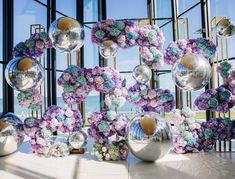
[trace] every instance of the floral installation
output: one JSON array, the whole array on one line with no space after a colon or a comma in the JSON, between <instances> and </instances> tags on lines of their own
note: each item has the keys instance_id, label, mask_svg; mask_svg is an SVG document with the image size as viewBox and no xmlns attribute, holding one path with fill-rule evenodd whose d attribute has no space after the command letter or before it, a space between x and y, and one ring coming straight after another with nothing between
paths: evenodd
<instances>
[{"instance_id":1,"label":"floral installation","mask_svg":"<svg viewBox=\"0 0 235 179\"><path fill-rule=\"evenodd\" d=\"M154 46L148 48L148 47L145 46L140 48L140 53L144 63L150 67L151 69L156 70L160 69L164 64L163 56L162 52L155 47L152 47Z\"/></svg>"},{"instance_id":2,"label":"floral installation","mask_svg":"<svg viewBox=\"0 0 235 179\"><path fill-rule=\"evenodd\" d=\"M136 83L136 84L128 89L128 93L127 100L134 105L142 107L143 110L146 111L163 112L170 112L174 107L174 98L170 91L166 89L166 90L161 89L157 88L155 89L150 89L148 85L142 84Z\"/></svg>"},{"instance_id":3,"label":"floral installation","mask_svg":"<svg viewBox=\"0 0 235 179\"><path fill-rule=\"evenodd\" d=\"M119 47L124 48L132 47L132 46L136 45L136 39L138 38L138 34L137 30L138 30L136 22L127 20L122 21L118 21L110 19L108 19L96 23L92 28L91 35L92 42L100 45L106 40L111 40L116 43Z\"/></svg>"},{"instance_id":4,"label":"floral installation","mask_svg":"<svg viewBox=\"0 0 235 179\"><path fill-rule=\"evenodd\" d=\"M163 66L163 54L159 51L162 50L165 39L164 35L162 31L158 26L154 25L146 25L142 27L138 27L136 23L133 21L126 20L122 21L117 21L110 19L109 19L98 22L93 26L91 34L92 42L101 45L105 40L110 40L117 44L121 48L128 48L137 45L141 47L140 53L143 58L143 62L147 64L151 68L156 70Z\"/></svg>"},{"instance_id":5,"label":"floral installation","mask_svg":"<svg viewBox=\"0 0 235 179\"><path fill-rule=\"evenodd\" d=\"M126 81L122 79L122 78L118 71L110 67L100 67L96 66L95 68L91 69L86 69L86 77L88 81L89 87L90 85L92 89L102 93L108 93L112 92L115 88L121 88L126 85L125 84Z\"/></svg>"},{"instance_id":6,"label":"floral installation","mask_svg":"<svg viewBox=\"0 0 235 179\"><path fill-rule=\"evenodd\" d=\"M231 73L232 65L226 61L225 62L221 62L219 66L218 66L216 70L217 70L218 73L220 73L220 75L222 78L223 79L227 79L228 78L230 73Z\"/></svg>"},{"instance_id":7,"label":"floral installation","mask_svg":"<svg viewBox=\"0 0 235 179\"><path fill-rule=\"evenodd\" d=\"M22 92L18 93L17 98L19 102L19 105L25 107L34 111L38 111L40 108L40 106L42 101L42 97L38 89L32 89L34 90L26 91L20 91Z\"/></svg>"},{"instance_id":8,"label":"floral installation","mask_svg":"<svg viewBox=\"0 0 235 179\"><path fill-rule=\"evenodd\" d=\"M13 56L17 57L21 56L36 57L41 57L45 52L47 48L52 48L52 44L47 32L41 32L39 33L35 33L31 35L29 39L28 38L25 42L21 42L16 45L13 50Z\"/></svg>"},{"instance_id":9,"label":"floral installation","mask_svg":"<svg viewBox=\"0 0 235 179\"><path fill-rule=\"evenodd\" d=\"M90 126L88 129L88 133L90 137L94 138L95 142L95 143L92 150L94 155L96 155L99 160L111 160L126 159L127 155L127 150L125 138L126 132L126 126L129 120L126 115L122 114L116 115L118 114L114 111L110 110L103 110L100 112L95 112L89 115L88 120L89 124L90 122Z\"/></svg>"},{"instance_id":10,"label":"floral installation","mask_svg":"<svg viewBox=\"0 0 235 179\"><path fill-rule=\"evenodd\" d=\"M178 109L174 111L172 118L174 125L174 131L173 148L176 153L184 153L204 151L206 152L212 150L216 140L228 141L234 138L234 132L235 122L230 120L229 118L213 118L207 121L200 123L195 120L197 114L189 108L186 108L181 110Z\"/></svg>"},{"instance_id":11,"label":"floral installation","mask_svg":"<svg viewBox=\"0 0 235 179\"><path fill-rule=\"evenodd\" d=\"M146 25L144 26L139 28L139 38L137 40L138 45L141 47L145 46L148 47L155 47L159 50L160 50L164 47L163 46L165 39L164 35L161 29L156 25Z\"/></svg>"},{"instance_id":12,"label":"floral installation","mask_svg":"<svg viewBox=\"0 0 235 179\"><path fill-rule=\"evenodd\" d=\"M204 92L199 96L198 96L194 102L195 106L196 106L201 110L209 110L211 111L225 113L235 106L235 97L234 99L235 91L235 86L234 82L235 76L235 71L230 69L233 67L227 62L222 62L217 68L217 72L219 72L223 80L223 84L218 87L214 89L209 89Z\"/></svg>"},{"instance_id":13,"label":"floral installation","mask_svg":"<svg viewBox=\"0 0 235 179\"><path fill-rule=\"evenodd\" d=\"M211 111L225 113L229 111L235 104L235 100L232 93L231 92L228 85L224 84L225 85L222 85L217 88L213 89L209 89L204 92L199 96L195 99L194 103L197 108L201 110L209 110Z\"/></svg>"},{"instance_id":14,"label":"floral installation","mask_svg":"<svg viewBox=\"0 0 235 179\"><path fill-rule=\"evenodd\" d=\"M203 132L203 128L200 123L196 121L196 113L189 108L188 107L186 108L181 110L177 109L173 112L172 119L174 126L173 148L173 149L175 153L181 153L198 152L202 150L204 151L208 151L212 149L213 147L214 141L212 140L206 140L206 139Z\"/></svg>"},{"instance_id":15,"label":"floral installation","mask_svg":"<svg viewBox=\"0 0 235 179\"><path fill-rule=\"evenodd\" d=\"M127 159L128 151L128 147L125 140L122 140L118 141L114 141L110 144L105 142L101 143L97 142L96 141L92 149L91 154L96 156L99 161L107 160L105 161L114 160L112 161L119 160L125 160Z\"/></svg>"},{"instance_id":16,"label":"floral installation","mask_svg":"<svg viewBox=\"0 0 235 179\"><path fill-rule=\"evenodd\" d=\"M37 119L32 117L25 119L24 124L24 128L26 135L30 136L30 142L33 153L42 154L49 156L54 156L56 157L69 155L70 147L69 149L68 140L69 135L76 131L80 131L82 127L83 123L81 115L79 111L73 109L67 108L68 109L63 109L57 106L53 105L53 106L48 107L43 116L42 119ZM63 142L54 140L58 138L52 134L55 132L64 135Z\"/></svg>"},{"instance_id":17,"label":"floral installation","mask_svg":"<svg viewBox=\"0 0 235 179\"><path fill-rule=\"evenodd\" d=\"M126 97L128 96L128 91L126 87L121 87L123 88L115 88L112 92L105 95L105 101L104 101L107 107L110 108L118 108L124 105L126 101Z\"/></svg>"},{"instance_id":18,"label":"floral installation","mask_svg":"<svg viewBox=\"0 0 235 179\"><path fill-rule=\"evenodd\" d=\"M63 87L63 91L62 96L65 103L70 104L78 104L85 100L86 96L89 94L92 89L91 88L88 84L88 81L86 77L85 69L79 67L74 65L70 65L61 75L57 80L58 84L59 85Z\"/></svg>"},{"instance_id":19,"label":"floral installation","mask_svg":"<svg viewBox=\"0 0 235 179\"><path fill-rule=\"evenodd\" d=\"M61 75L58 79L57 81L59 85L63 87L63 94L62 92L63 100L68 104L78 104L85 100L86 96L93 90L95 90L99 92L107 94L108 93L112 93L116 88L120 89L124 87L126 85L124 80L119 73L119 72L114 69L110 67L96 67L92 69L80 68L79 67L74 65L70 65Z\"/></svg>"},{"instance_id":20,"label":"floral installation","mask_svg":"<svg viewBox=\"0 0 235 179\"><path fill-rule=\"evenodd\" d=\"M187 54L201 54L206 58L213 59L215 56L216 51L216 47L214 43L211 41L207 39L203 38L198 38L196 39L181 39L177 41L174 41L170 42L170 43L165 51L164 56L164 60L167 64L174 65L174 63Z\"/></svg>"}]
</instances>

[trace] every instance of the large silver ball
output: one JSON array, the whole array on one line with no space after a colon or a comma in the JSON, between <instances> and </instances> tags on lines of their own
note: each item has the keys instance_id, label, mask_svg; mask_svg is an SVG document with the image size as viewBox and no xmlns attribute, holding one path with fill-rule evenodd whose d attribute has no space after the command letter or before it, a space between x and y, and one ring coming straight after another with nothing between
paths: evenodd
<instances>
[{"instance_id":1,"label":"large silver ball","mask_svg":"<svg viewBox=\"0 0 235 179\"><path fill-rule=\"evenodd\" d=\"M83 131L77 131L73 133L69 136L69 143L71 147L71 148L76 149L78 149L84 146L87 142L87 136L85 132Z\"/></svg>"},{"instance_id":2,"label":"large silver ball","mask_svg":"<svg viewBox=\"0 0 235 179\"><path fill-rule=\"evenodd\" d=\"M146 65L141 64L141 65L136 66L133 71L133 75L132 73L134 79L138 82L140 83L144 83L143 84L148 82L150 81L152 76L152 72L150 68Z\"/></svg>"},{"instance_id":3,"label":"large silver ball","mask_svg":"<svg viewBox=\"0 0 235 179\"><path fill-rule=\"evenodd\" d=\"M32 58L28 57L16 57L9 62L5 70L5 78L8 84L13 88L20 91L25 91L34 89L39 87L41 84L44 78L44 69L40 63L36 60Z\"/></svg>"},{"instance_id":4,"label":"large silver ball","mask_svg":"<svg viewBox=\"0 0 235 179\"><path fill-rule=\"evenodd\" d=\"M235 30L235 23L229 19L225 18L222 19L217 23L215 29L216 27L216 32L217 36L222 37L223 37L227 38L232 36L233 34L234 36Z\"/></svg>"},{"instance_id":5,"label":"large silver ball","mask_svg":"<svg viewBox=\"0 0 235 179\"><path fill-rule=\"evenodd\" d=\"M141 113L136 115L130 122L127 127L127 142L130 150L133 154L133 155L142 160L152 162L162 157L170 150L172 143L172 136L169 124L158 114L154 112L144 112L146 113Z\"/></svg>"},{"instance_id":6,"label":"large silver ball","mask_svg":"<svg viewBox=\"0 0 235 179\"><path fill-rule=\"evenodd\" d=\"M118 47L117 44L110 40L106 40L106 42L105 40L99 48L99 52L102 57L106 59L108 59L116 57L118 51Z\"/></svg>"},{"instance_id":7,"label":"large silver ball","mask_svg":"<svg viewBox=\"0 0 235 179\"><path fill-rule=\"evenodd\" d=\"M22 143L24 139L24 136L23 123L19 118L12 113L5 113L7 114L2 113L1 115L0 113L0 156L2 156L10 154L16 151Z\"/></svg>"},{"instance_id":8,"label":"large silver ball","mask_svg":"<svg viewBox=\"0 0 235 179\"><path fill-rule=\"evenodd\" d=\"M172 78L176 85L180 88L184 90L189 91L193 90L195 91L200 89L207 85L209 83L211 76L211 66L208 60L201 55L195 54L190 54L183 56L180 60L175 63L172 69Z\"/></svg>"},{"instance_id":9,"label":"large silver ball","mask_svg":"<svg viewBox=\"0 0 235 179\"><path fill-rule=\"evenodd\" d=\"M58 49L62 52L69 53L79 50L83 45L84 43L85 33L83 27L79 22L72 18L66 17L61 17L53 22L50 26L49 31L49 36L51 40L54 47L54 48Z\"/></svg>"}]
</instances>

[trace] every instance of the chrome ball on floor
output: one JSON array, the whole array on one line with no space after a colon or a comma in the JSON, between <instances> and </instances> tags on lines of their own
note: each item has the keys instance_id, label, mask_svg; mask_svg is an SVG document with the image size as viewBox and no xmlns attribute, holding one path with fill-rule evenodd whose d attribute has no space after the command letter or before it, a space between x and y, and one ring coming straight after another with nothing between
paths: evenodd
<instances>
[{"instance_id":1,"label":"chrome ball on floor","mask_svg":"<svg viewBox=\"0 0 235 179\"><path fill-rule=\"evenodd\" d=\"M129 148L133 155L140 159L144 161L152 162L164 156L170 150L172 143L172 135L169 124L166 122L164 118L157 113L153 112L145 112L143 113L137 114L130 122L127 127L127 143Z\"/></svg>"},{"instance_id":2,"label":"chrome ball on floor","mask_svg":"<svg viewBox=\"0 0 235 179\"><path fill-rule=\"evenodd\" d=\"M4 156L12 153L16 151L22 143L24 139L24 136L23 123L17 116L12 113L5 113L7 114L2 113L1 115L0 113L0 156Z\"/></svg>"}]
</instances>

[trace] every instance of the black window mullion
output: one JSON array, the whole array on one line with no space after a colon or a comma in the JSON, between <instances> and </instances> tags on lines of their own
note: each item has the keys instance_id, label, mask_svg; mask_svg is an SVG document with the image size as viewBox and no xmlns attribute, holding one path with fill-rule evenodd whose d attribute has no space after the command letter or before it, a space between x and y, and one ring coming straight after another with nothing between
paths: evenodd
<instances>
[{"instance_id":1,"label":"black window mullion","mask_svg":"<svg viewBox=\"0 0 235 179\"><path fill-rule=\"evenodd\" d=\"M13 58L12 53L14 37L14 16L13 18L14 12L14 0L3 0L3 15L2 13L3 21L3 27L2 31L3 35L3 62L4 60L3 67L3 72L2 70L3 76L3 111L6 112L14 112L14 91L7 83L5 79L5 73L4 73L7 63Z\"/></svg>"}]
</instances>

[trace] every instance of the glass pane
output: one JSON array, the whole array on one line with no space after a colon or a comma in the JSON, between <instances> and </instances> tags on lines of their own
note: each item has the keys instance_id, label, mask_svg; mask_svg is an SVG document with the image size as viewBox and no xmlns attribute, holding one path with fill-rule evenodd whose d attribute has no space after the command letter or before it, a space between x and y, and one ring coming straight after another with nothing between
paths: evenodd
<instances>
[{"instance_id":1,"label":"glass pane","mask_svg":"<svg viewBox=\"0 0 235 179\"><path fill-rule=\"evenodd\" d=\"M165 38L164 49L167 48L167 47L171 41L173 41L172 23L171 21L167 20L159 20L158 19L157 24L162 30L164 34ZM162 66L160 70L170 70L172 66L165 63L163 67Z\"/></svg>"},{"instance_id":2,"label":"glass pane","mask_svg":"<svg viewBox=\"0 0 235 179\"><path fill-rule=\"evenodd\" d=\"M178 0L178 14L181 14L182 13L193 6L199 2L201 1L199 0Z\"/></svg>"},{"instance_id":3,"label":"glass pane","mask_svg":"<svg viewBox=\"0 0 235 179\"><path fill-rule=\"evenodd\" d=\"M106 0L107 4L107 18L119 19L136 18L146 18L147 16L147 1L145 0L120 0L116 1L112 0Z\"/></svg>"},{"instance_id":4,"label":"glass pane","mask_svg":"<svg viewBox=\"0 0 235 179\"><path fill-rule=\"evenodd\" d=\"M0 72L1 70L0 77L0 111L3 111L3 75L2 70L3 72L3 67L1 63L0 66Z\"/></svg>"},{"instance_id":5,"label":"glass pane","mask_svg":"<svg viewBox=\"0 0 235 179\"><path fill-rule=\"evenodd\" d=\"M203 27L200 26L202 25L201 20L201 5L197 6L179 18L183 20L179 20L186 23L180 23L179 25L179 29L180 37L181 39L186 38L187 38L187 30L184 29L188 29L188 34L189 38L197 38L203 36L200 34L195 32ZM188 26L187 24L188 21ZM196 17L198 18L195 18Z\"/></svg>"},{"instance_id":6,"label":"glass pane","mask_svg":"<svg viewBox=\"0 0 235 179\"><path fill-rule=\"evenodd\" d=\"M93 112L98 111L100 111L100 96L98 92L94 91L92 91L87 97L85 100L85 114L84 118L87 119L88 115ZM86 123L87 125L87 122Z\"/></svg>"},{"instance_id":7,"label":"glass pane","mask_svg":"<svg viewBox=\"0 0 235 179\"><path fill-rule=\"evenodd\" d=\"M41 2L45 4L46 6L47 4L47 0L38 0Z\"/></svg>"},{"instance_id":8,"label":"glass pane","mask_svg":"<svg viewBox=\"0 0 235 179\"><path fill-rule=\"evenodd\" d=\"M212 20L215 16L220 16L219 18L222 16L227 17L234 21L235 21L235 14L233 13L234 9L235 1L233 0L222 0L224 1L216 0L212 0L214 1L210 1L211 17ZM228 57L235 57L235 51L233 50L235 46L235 43L234 38L228 38ZM222 58L221 51L222 50L217 51L219 52L218 58L219 56L219 59L226 58L226 51L225 42L223 42L224 55ZM219 39L218 49L221 49L221 42Z\"/></svg>"},{"instance_id":9,"label":"glass pane","mask_svg":"<svg viewBox=\"0 0 235 179\"><path fill-rule=\"evenodd\" d=\"M92 68L99 65L99 56L98 47L97 45L92 43L91 40L91 29L90 29L92 25L89 25L84 27L86 36L84 46L84 66L87 67Z\"/></svg>"},{"instance_id":10,"label":"glass pane","mask_svg":"<svg viewBox=\"0 0 235 179\"><path fill-rule=\"evenodd\" d=\"M136 65L140 64L139 47L131 47L133 48L125 49L119 49L118 52L116 59L116 62L117 70L122 71L132 71Z\"/></svg>"},{"instance_id":11,"label":"glass pane","mask_svg":"<svg viewBox=\"0 0 235 179\"><path fill-rule=\"evenodd\" d=\"M94 22L98 20L98 0L84 0L84 22Z\"/></svg>"},{"instance_id":12,"label":"glass pane","mask_svg":"<svg viewBox=\"0 0 235 179\"><path fill-rule=\"evenodd\" d=\"M56 0L56 10L70 17L76 18L76 0Z\"/></svg>"},{"instance_id":13,"label":"glass pane","mask_svg":"<svg viewBox=\"0 0 235 179\"><path fill-rule=\"evenodd\" d=\"M157 0L156 3L156 8L155 6L156 14L156 18L163 18L170 17L172 16L171 1L172 0Z\"/></svg>"},{"instance_id":14,"label":"glass pane","mask_svg":"<svg viewBox=\"0 0 235 179\"><path fill-rule=\"evenodd\" d=\"M0 50L1 48L0 53L0 61L3 61L2 56L3 58L2 54L3 56L2 52L3 46L2 48L3 42L3 33L2 28L3 30L3 24L2 20L4 19L0 18L0 29L1 27L0 36ZM3 6L2 8L3 2L3 0L0 0L0 12L4 11L3 10Z\"/></svg>"},{"instance_id":15,"label":"glass pane","mask_svg":"<svg viewBox=\"0 0 235 179\"><path fill-rule=\"evenodd\" d=\"M24 41L29 38L30 34L30 25L35 24L40 24L46 27L47 21L47 8L44 6L31 0L24 0L18 1L20 0L15 0L14 3L14 44L16 44L20 42L20 41Z\"/></svg>"}]
</instances>

